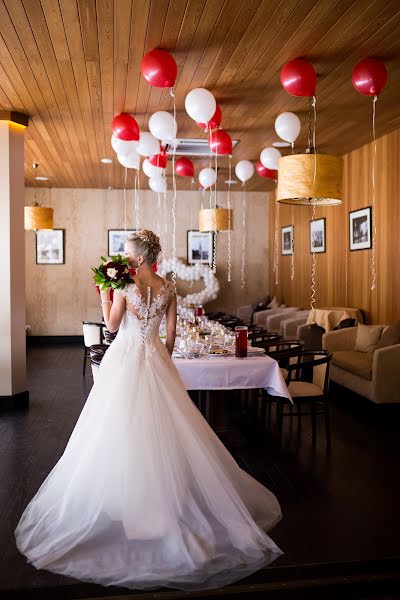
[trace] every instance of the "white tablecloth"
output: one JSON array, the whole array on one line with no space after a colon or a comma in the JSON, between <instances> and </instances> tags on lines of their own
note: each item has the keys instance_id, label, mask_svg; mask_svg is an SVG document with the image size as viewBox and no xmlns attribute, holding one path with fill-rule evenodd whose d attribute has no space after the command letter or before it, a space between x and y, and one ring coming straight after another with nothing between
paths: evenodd
<instances>
[{"instance_id":1,"label":"white tablecloth","mask_svg":"<svg viewBox=\"0 0 400 600\"><path fill-rule=\"evenodd\" d=\"M272 395L291 398L278 364L273 358L266 356L248 357L244 359L239 359L235 357L216 357L196 359L189 359L175 358L174 362L185 385L188 390L218 390L241 389L255 389L264 388Z\"/></svg>"},{"instance_id":2,"label":"white tablecloth","mask_svg":"<svg viewBox=\"0 0 400 600\"><path fill-rule=\"evenodd\" d=\"M217 357L197 359L173 359L187 390L218 390L241 389L256 389L265 388L269 394L287 398L292 400L277 362L268 356L257 356L244 359L238 359L234 357ZM92 363L92 371L94 380L97 374L98 367Z\"/></svg>"}]
</instances>

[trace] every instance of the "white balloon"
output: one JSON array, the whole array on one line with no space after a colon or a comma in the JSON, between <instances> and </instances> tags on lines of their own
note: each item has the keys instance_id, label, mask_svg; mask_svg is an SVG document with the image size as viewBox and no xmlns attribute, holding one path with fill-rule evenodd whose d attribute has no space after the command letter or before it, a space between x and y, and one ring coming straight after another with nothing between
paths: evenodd
<instances>
[{"instance_id":1,"label":"white balloon","mask_svg":"<svg viewBox=\"0 0 400 600\"><path fill-rule=\"evenodd\" d=\"M111 144L114 151L119 155L125 155L130 153L136 150L138 143L137 141L127 141L119 139L115 134L112 134L111 139Z\"/></svg>"},{"instance_id":2,"label":"white balloon","mask_svg":"<svg viewBox=\"0 0 400 600\"><path fill-rule=\"evenodd\" d=\"M139 169L140 167L140 158L136 151L135 151L128 154L122 154L124 155L117 154L118 161L119 161L121 165L127 168Z\"/></svg>"},{"instance_id":3,"label":"white balloon","mask_svg":"<svg viewBox=\"0 0 400 600\"><path fill-rule=\"evenodd\" d=\"M216 101L212 93L204 88L197 88L190 91L187 95L185 101L185 107L186 111L191 118L197 122L206 123L213 117L216 109Z\"/></svg>"},{"instance_id":4,"label":"white balloon","mask_svg":"<svg viewBox=\"0 0 400 600\"><path fill-rule=\"evenodd\" d=\"M142 167L143 171L147 177L152 178L158 178L162 176L163 170L162 168L152 165L147 158L143 161Z\"/></svg>"},{"instance_id":5,"label":"white balloon","mask_svg":"<svg viewBox=\"0 0 400 600\"><path fill-rule=\"evenodd\" d=\"M170 142L174 140L176 136L177 130L177 125L173 115L165 111L158 111L151 116L149 120L149 129L152 135L159 140L164 140Z\"/></svg>"},{"instance_id":6,"label":"white balloon","mask_svg":"<svg viewBox=\"0 0 400 600\"><path fill-rule=\"evenodd\" d=\"M287 142L294 143L298 136L300 132L301 128L301 124L300 120L297 115L291 112L282 112L277 118L275 122L275 130L279 137Z\"/></svg>"},{"instance_id":7,"label":"white balloon","mask_svg":"<svg viewBox=\"0 0 400 600\"><path fill-rule=\"evenodd\" d=\"M260 160L263 166L271 170L278 170L278 162L282 155L279 150L273 147L268 147L263 149L260 155Z\"/></svg>"},{"instance_id":8,"label":"white balloon","mask_svg":"<svg viewBox=\"0 0 400 600\"><path fill-rule=\"evenodd\" d=\"M147 132L141 132L138 144L136 151L141 155L146 157L161 153L160 152L160 143L151 133Z\"/></svg>"},{"instance_id":9,"label":"white balloon","mask_svg":"<svg viewBox=\"0 0 400 600\"><path fill-rule=\"evenodd\" d=\"M149 180L149 185L150 189L156 192L166 192L167 190L167 184L165 179L161 177L151 177Z\"/></svg>"},{"instance_id":10,"label":"white balloon","mask_svg":"<svg viewBox=\"0 0 400 600\"><path fill-rule=\"evenodd\" d=\"M205 190L215 184L217 177L217 175L214 169L210 168L203 168L199 173L199 174L198 178L201 185Z\"/></svg>"},{"instance_id":11,"label":"white balloon","mask_svg":"<svg viewBox=\"0 0 400 600\"><path fill-rule=\"evenodd\" d=\"M239 181L245 182L251 178L253 176L254 172L254 167L252 163L250 161L246 160L240 160L236 165L235 170L236 176L241 180Z\"/></svg>"}]
</instances>

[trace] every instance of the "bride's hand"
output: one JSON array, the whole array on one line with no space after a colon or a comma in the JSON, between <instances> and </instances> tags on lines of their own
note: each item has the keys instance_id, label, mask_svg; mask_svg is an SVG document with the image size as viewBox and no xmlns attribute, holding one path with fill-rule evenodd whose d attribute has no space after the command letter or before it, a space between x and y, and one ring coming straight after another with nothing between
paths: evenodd
<instances>
[{"instance_id":1,"label":"bride's hand","mask_svg":"<svg viewBox=\"0 0 400 600\"><path fill-rule=\"evenodd\" d=\"M110 299L110 290L108 287L108 289L100 291L101 301L111 300Z\"/></svg>"}]
</instances>

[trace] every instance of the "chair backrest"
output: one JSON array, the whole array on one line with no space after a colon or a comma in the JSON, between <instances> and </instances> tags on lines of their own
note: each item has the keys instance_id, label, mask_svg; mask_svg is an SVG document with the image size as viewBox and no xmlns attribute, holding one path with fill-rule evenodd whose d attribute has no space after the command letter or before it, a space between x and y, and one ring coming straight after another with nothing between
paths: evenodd
<instances>
[{"instance_id":1,"label":"chair backrest","mask_svg":"<svg viewBox=\"0 0 400 600\"><path fill-rule=\"evenodd\" d=\"M96 344L101 344L102 340L102 329L103 325L101 323L97 323L83 322L83 331L84 343L85 347L89 347Z\"/></svg>"},{"instance_id":2,"label":"chair backrest","mask_svg":"<svg viewBox=\"0 0 400 600\"><path fill-rule=\"evenodd\" d=\"M300 361L294 368L294 372L296 373L296 378L301 377L301 372L308 371L312 368L312 383L321 389L321 394L325 395L329 392L330 370L330 364L332 357L332 355L324 351L304 351L299 355Z\"/></svg>"},{"instance_id":3,"label":"chair backrest","mask_svg":"<svg viewBox=\"0 0 400 600\"><path fill-rule=\"evenodd\" d=\"M276 345L271 344L268 350L266 350L266 353L277 361L280 367L285 368L291 364L297 364L299 361L299 357L303 351L303 346L301 341L297 340L282 340L274 343Z\"/></svg>"}]
</instances>

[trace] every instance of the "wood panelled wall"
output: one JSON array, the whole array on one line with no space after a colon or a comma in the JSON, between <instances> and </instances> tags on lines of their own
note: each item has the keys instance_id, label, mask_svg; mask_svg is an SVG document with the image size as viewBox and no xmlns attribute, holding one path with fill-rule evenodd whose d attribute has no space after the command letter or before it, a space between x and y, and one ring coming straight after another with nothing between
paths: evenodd
<instances>
[{"instance_id":1,"label":"wood panelled wall","mask_svg":"<svg viewBox=\"0 0 400 600\"><path fill-rule=\"evenodd\" d=\"M54 207L55 227L65 229L65 265L38 265L35 261L35 234L27 231L25 241L25 265L27 308L27 323L31 328L31 335L82 335L82 320L98 321L101 317L100 301L93 284L91 266L98 264L101 255L107 255L107 229L124 229L124 198L122 190L85 189L39 189L37 193L37 200L41 205ZM227 235L224 231L218 235L216 252L217 266L217 277L220 283L220 291L217 299L205 305L207 310L224 310L235 314L238 307L245 304L259 302L265 298L268 290L269 242L266 232L268 228L268 201L265 193L251 192L247 195L246 227L246 238L249 242L245 256L246 278L246 287L241 287L241 267L243 228L242 210L243 206L243 192L231 192L231 203L234 213L231 238L232 262L232 281L227 281ZM208 206L208 196L195 192L178 191L176 203L176 234L177 256L186 262L187 248L187 230L198 227L198 211L201 206ZM163 213L158 211L157 196L154 192L141 190L140 195L140 226L156 230L163 223L161 239L164 256L172 256L172 193L168 192L166 209L167 219L165 224ZM184 295L203 289L203 282L186 283L178 278L177 283L178 293ZM133 190L129 189L127 195L128 206L127 217L128 228L134 228L136 222L133 209ZM26 187L26 204L31 205L35 199L35 189ZM227 206L227 192L218 192L218 205Z\"/></svg>"},{"instance_id":2,"label":"wood panelled wall","mask_svg":"<svg viewBox=\"0 0 400 600\"><path fill-rule=\"evenodd\" d=\"M373 154L373 144L368 144L344 156L343 205L315 209L315 219L326 217L326 253L316 254L316 306L341 306L362 308L368 323L391 323L400 318L400 129L377 139L376 156L376 288L371 291L371 250L349 251L349 212L372 204L372 185L371 170ZM277 205L271 192L270 197L270 236L271 244L270 293L289 305L296 305L306 308L310 307L312 256L310 252L310 220L312 216L312 208L300 206ZM294 279L291 279L291 256L281 256L281 227L294 223ZM278 286L273 271L273 246L276 216L278 223L279 242L278 263Z\"/></svg>"}]
</instances>

